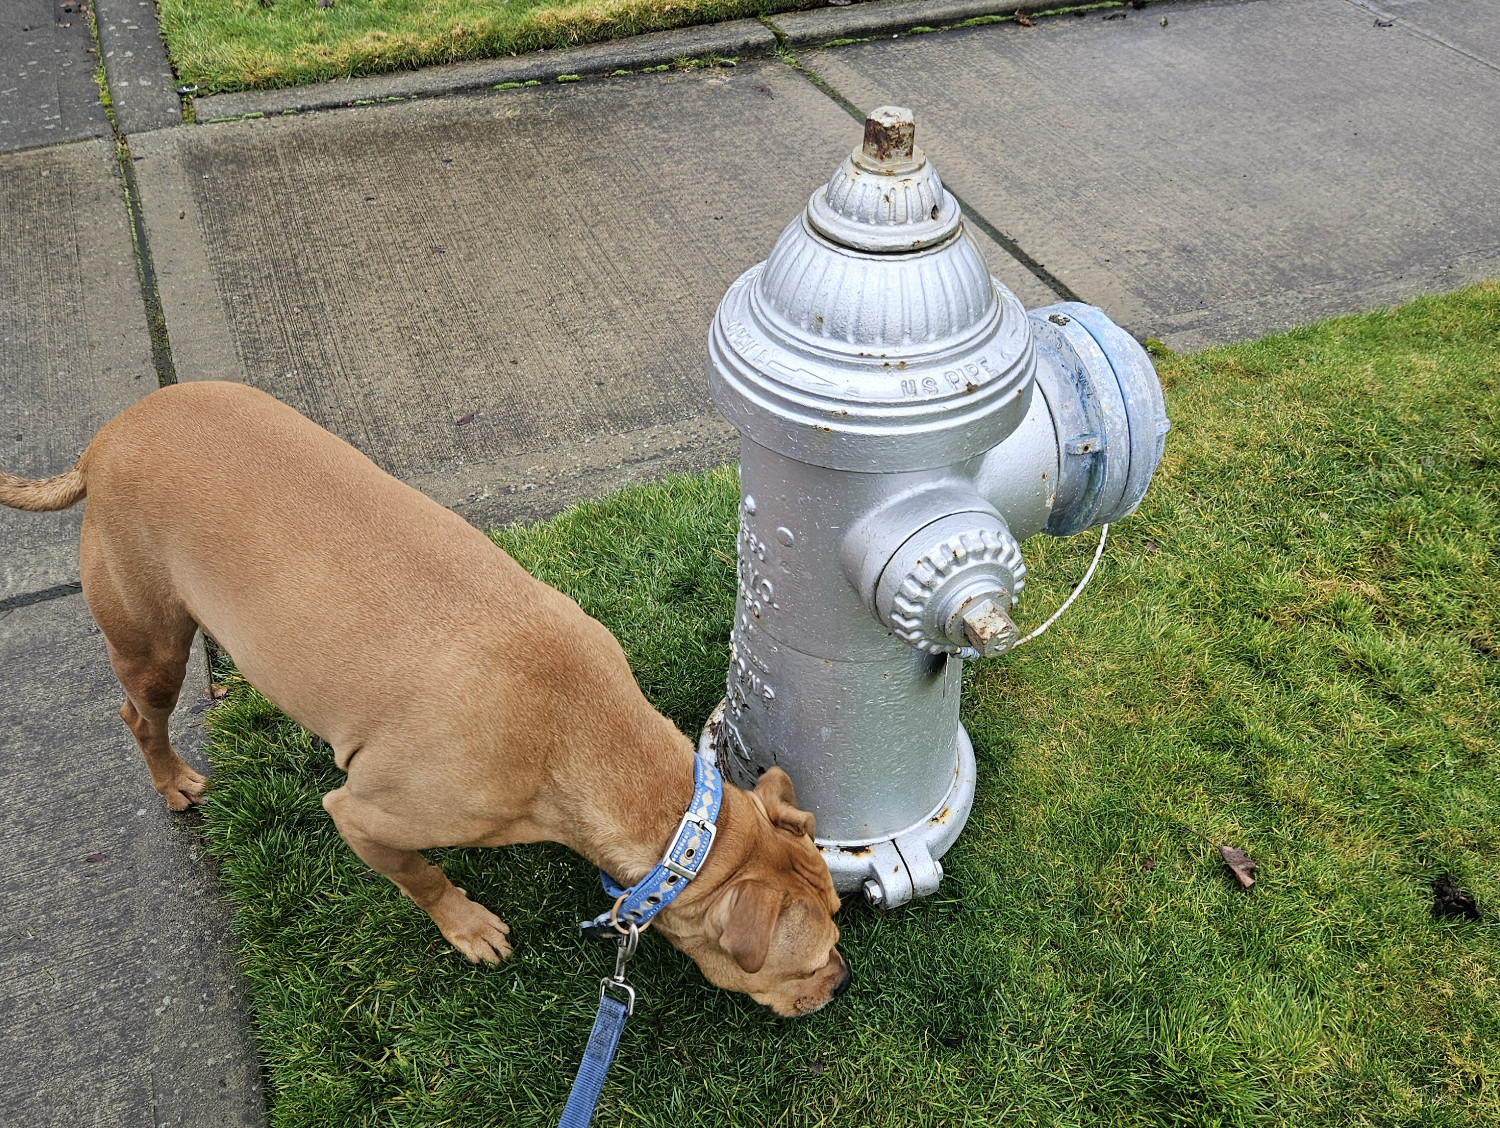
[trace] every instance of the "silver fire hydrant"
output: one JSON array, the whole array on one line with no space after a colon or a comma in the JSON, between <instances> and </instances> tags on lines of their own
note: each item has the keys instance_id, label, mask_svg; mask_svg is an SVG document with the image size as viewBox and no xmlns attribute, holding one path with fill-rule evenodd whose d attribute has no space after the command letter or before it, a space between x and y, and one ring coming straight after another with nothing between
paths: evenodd
<instances>
[{"instance_id":1,"label":"silver fire hydrant","mask_svg":"<svg viewBox=\"0 0 1500 1128\"><path fill-rule=\"evenodd\" d=\"M815 814L819 845L841 893L863 889L870 901L889 908L935 891L943 873L938 860L958 836L972 806L976 773L973 749L958 717L963 659L1001 655L1020 638L1010 615L1027 574L1019 543L1040 530L1062 536L1118 519L1137 507L1158 464L1168 426L1159 379L1143 349L1096 308L1067 302L1027 313L1015 295L990 275L953 198L915 142L912 112L885 106L868 117L864 140L784 231L767 259L732 284L713 319L707 377L714 403L742 435L737 602L725 704L706 729L700 748L745 788L772 764L789 772L800 804Z\"/></svg>"}]
</instances>

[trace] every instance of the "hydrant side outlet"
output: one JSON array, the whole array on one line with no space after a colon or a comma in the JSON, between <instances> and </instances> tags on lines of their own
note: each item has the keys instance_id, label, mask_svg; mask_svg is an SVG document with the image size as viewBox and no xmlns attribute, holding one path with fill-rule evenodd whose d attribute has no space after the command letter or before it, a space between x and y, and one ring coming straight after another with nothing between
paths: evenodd
<instances>
[{"instance_id":1,"label":"hydrant side outlet","mask_svg":"<svg viewBox=\"0 0 1500 1128\"><path fill-rule=\"evenodd\" d=\"M890 909L938 888L942 858L967 820L976 784L975 754L958 717L963 659L1003 655L1021 636L1011 616L1027 577L1020 543L1041 530L1061 536L1126 516L1139 503L1159 459L1168 425L1159 383L1144 351L1098 309L1074 302L1029 313L986 269L953 197L916 143L911 111L883 106L869 116L863 141L781 234L767 261L748 270L726 293L709 331L709 393L742 437L736 608L726 698L699 742L736 784L748 787L772 764L789 772L800 804L816 816L818 842L840 892L862 891L874 903Z\"/></svg>"}]
</instances>

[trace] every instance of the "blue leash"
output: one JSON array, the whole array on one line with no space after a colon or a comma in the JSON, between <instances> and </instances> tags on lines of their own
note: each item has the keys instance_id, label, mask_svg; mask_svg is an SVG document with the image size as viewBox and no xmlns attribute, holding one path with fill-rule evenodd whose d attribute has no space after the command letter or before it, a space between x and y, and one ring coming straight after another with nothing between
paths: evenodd
<instances>
[{"instance_id":1,"label":"blue leash","mask_svg":"<svg viewBox=\"0 0 1500 1128\"><path fill-rule=\"evenodd\" d=\"M614 974L601 980L599 1007L583 1058L559 1122L559 1128L588 1128L621 1036L635 1003L635 990L624 980L625 967L638 946L639 932L682 891L701 869L713 843L722 796L722 781L715 765L704 757L694 755L694 796L661 861L641 880L627 890L601 869L601 885L616 901L610 910L580 925L581 935L613 938L617 944Z\"/></svg>"},{"instance_id":2,"label":"blue leash","mask_svg":"<svg viewBox=\"0 0 1500 1128\"><path fill-rule=\"evenodd\" d=\"M588 1128L628 1017L633 1011L635 999L634 991L624 978L625 965L635 950L639 937L638 927L632 922L626 934L618 939L615 973L601 981L599 1007L584 1055L559 1123L559 1128Z\"/></svg>"}]
</instances>

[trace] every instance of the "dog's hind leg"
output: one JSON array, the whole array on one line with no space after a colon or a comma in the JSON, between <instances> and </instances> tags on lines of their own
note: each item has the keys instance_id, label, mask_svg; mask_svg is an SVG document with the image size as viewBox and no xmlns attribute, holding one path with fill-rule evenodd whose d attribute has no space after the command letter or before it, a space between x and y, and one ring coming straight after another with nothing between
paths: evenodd
<instances>
[{"instance_id":1,"label":"dog's hind leg","mask_svg":"<svg viewBox=\"0 0 1500 1128\"><path fill-rule=\"evenodd\" d=\"M177 600L146 589L124 592L101 559L86 519L83 538L82 569L85 598L105 638L111 664L127 698L118 713L136 739L151 774L153 785L175 812L203 802L207 779L187 765L170 745L168 722L182 686L197 625Z\"/></svg>"},{"instance_id":2,"label":"dog's hind leg","mask_svg":"<svg viewBox=\"0 0 1500 1128\"><path fill-rule=\"evenodd\" d=\"M464 889L454 886L440 867L427 862L417 850L388 844L388 839L401 837L400 820L386 813L381 806L355 796L348 784L323 796L323 804L347 844L369 866L392 880L403 893L428 913L445 938L472 963L499 963L511 954L507 925L497 916L468 897Z\"/></svg>"},{"instance_id":3,"label":"dog's hind leg","mask_svg":"<svg viewBox=\"0 0 1500 1128\"><path fill-rule=\"evenodd\" d=\"M174 638L154 640L147 646L130 645L137 640L128 640L122 645L107 637L110 661L127 696L119 714L136 738L151 774L153 786L166 800L171 809L179 812L202 802L207 779L187 765L169 743L168 722L180 692L195 627L189 619L189 627Z\"/></svg>"}]
</instances>

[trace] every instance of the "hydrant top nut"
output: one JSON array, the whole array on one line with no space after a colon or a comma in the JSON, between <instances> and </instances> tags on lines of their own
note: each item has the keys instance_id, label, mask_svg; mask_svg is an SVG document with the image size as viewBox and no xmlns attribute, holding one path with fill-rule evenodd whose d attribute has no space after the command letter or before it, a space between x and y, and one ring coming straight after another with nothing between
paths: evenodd
<instances>
[{"instance_id":1,"label":"hydrant top nut","mask_svg":"<svg viewBox=\"0 0 1500 1128\"><path fill-rule=\"evenodd\" d=\"M873 111L866 119L862 149L863 155L878 165L899 165L916 160L914 113L905 107L882 106Z\"/></svg>"},{"instance_id":2,"label":"hydrant top nut","mask_svg":"<svg viewBox=\"0 0 1500 1128\"><path fill-rule=\"evenodd\" d=\"M936 169L915 144L911 110L890 106L878 108L867 118L863 143L845 159L824 188L814 193L806 212L809 227L841 248L878 254L904 254L936 246L957 236L962 214L955 198L944 188Z\"/></svg>"}]
</instances>

